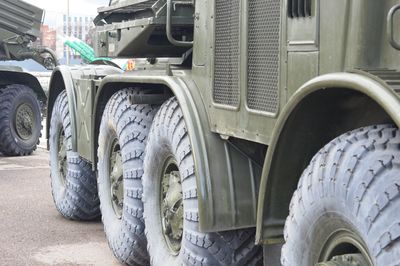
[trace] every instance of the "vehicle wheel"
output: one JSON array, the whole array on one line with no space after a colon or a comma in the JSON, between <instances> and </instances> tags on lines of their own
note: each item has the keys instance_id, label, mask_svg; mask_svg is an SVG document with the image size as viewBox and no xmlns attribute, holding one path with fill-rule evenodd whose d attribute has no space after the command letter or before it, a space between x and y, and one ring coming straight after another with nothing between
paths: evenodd
<instances>
[{"instance_id":1,"label":"vehicle wheel","mask_svg":"<svg viewBox=\"0 0 400 266\"><path fill-rule=\"evenodd\" d=\"M398 129L390 125L378 125L359 129L345 134L337 138L325 146L314 158L301 177L297 190L294 194L290 206L290 214L287 219L284 233L286 242L283 247L281 261L283 265L316 265L320 266L349 265L393 265L400 262L400 217L398 213L400 206L400 133Z\"/></svg>"},{"instance_id":2,"label":"vehicle wheel","mask_svg":"<svg viewBox=\"0 0 400 266\"><path fill-rule=\"evenodd\" d=\"M120 262L132 265L149 265L149 259L147 251L147 243L144 231L142 192L142 185L141 180L143 173L143 155L148 135L157 107L149 105L130 105L129 96L142 93L138 89L125 89L114 94L107 104L101 121L99 137L98 158L98 184L104 230L110 247Z\"/></svg>"},{"instance_id":3,"label":"vehicle wheel","mask_svg":"<svg viewBox=\"0 0 400 266\"><path fill-rule=\"evenodd\" d=\"M152 265L251 265L262 264L262 248L254 245L255 229L248 229L214 233L200 233L199 228L199 220L196 177L194 162L189 136L182 112L176 99L171 97L159 110L154 120L146 149L144 164L143 191L144 195L144 214L149 253L151 258Z\"/></svg>"},{"instance_id":4,"label":"vehicle wheel","mask_svg":"<svg viewBox=\"0 0 400 266\"><path fill-rule=\"evenodd\" d=\"M21 155L29 155L35 150L39 141L41 128L41 109L36 94L28 87L21 85L10 85L0 90L0 152L6 155L16 156Z\"/></svg>"},{"instance_id":5,"label":"vehicle wheel","mask_svg":"<svg viewBox=\"0 0 400 266\"><path fill-rule=\"evenodd\" d=\"M91 167L91 164L82 159L79 155L71 151L71 126L66 92L64 90L57 98L54 105L50 123L50 133L49 137L50 153L51 181L53 199L57 209L65 218L77 220L93 220L99 218L100 214L99 203L97 192L97 185L96 176Z\"/></svg>"}]
</instances>

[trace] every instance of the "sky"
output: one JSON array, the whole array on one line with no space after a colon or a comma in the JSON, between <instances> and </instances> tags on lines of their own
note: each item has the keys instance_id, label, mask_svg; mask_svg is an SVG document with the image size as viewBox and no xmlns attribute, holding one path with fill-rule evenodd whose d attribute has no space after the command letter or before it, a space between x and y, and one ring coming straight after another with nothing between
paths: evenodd
<instances>
[{"instance_id":1,"label":"sky","mask_svg":"<svg viewBox=\"0 0 400 266\"><path fill-rule=\"evenodd\" d=\"M56 17L67 13L67 0L23 0L33 5L40 7L46 11L45 18L45 24L51 25L55 24ZM97 8L103 6L107 6L110 0L69 0L70 10L70 16L92 16L94 17L97 13Z\"/></svg>"}]
</instances>

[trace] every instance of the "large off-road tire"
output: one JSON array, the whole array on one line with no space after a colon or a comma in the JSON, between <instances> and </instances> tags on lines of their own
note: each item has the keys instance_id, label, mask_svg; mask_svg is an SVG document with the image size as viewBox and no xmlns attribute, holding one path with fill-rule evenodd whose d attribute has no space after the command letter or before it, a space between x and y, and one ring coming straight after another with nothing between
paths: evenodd
<instances>
[{"instance_id":1,"label":"large off-road tire","mask_svg":"<svg viewBox=\"0 0 400 266\"><path fill-rule=\"evenodd\" d=\"M98 160L98 184L104 230L110 247L120 262L130 265L149 265L149 258L147 250L147 243L144 231L142 193L143 157L148 135L157 107L150 105L132 105L129 101L129 96L143 93L137 89L124 89L113 95L107 104L102 117L99 134Z\"/></svg>"},{"instance_id":2,"label":"large off-road tire","mask_svg":"<svg viewBox=\"0 0 400 266\"><path fill-rule=\"evenodd\" d=\"M41 127L41 108L36 95L30 88L23 85L10 85L0 89L0 152L6 155L16 156L21 155L29 155L35 150L39 142Z\"/></svg>"},{"instance_id":3,"label":"large off-road tire","mask_svg":"<svg viewBox=\"0 0 400 266\"><path fill-rule=\"evenodd\" d=\"M378 125L359 129L345 134L335 139L319 151L301 177L297 190L294 194L290 206L290 214L287 219L284 233L286 242L283 247L281 261L283 265L298 265L303 266L328 265L398 265L400 260L400 131L391 125Z\"/></svg>"},{"instance_id":4,"label":"large off-road tire","mask_svg":"<svg viewBox=\"0 0 400 266\"><path fill-rule=\"evenodd\" d=\"M199 228L199 218L196 175L191 145L185 121L179 105L175 98L170 98L159 110L154 120L146 149L144 164L143 191L144 195L144 214L149 253L151 258L151 264L156 266L167 265L255 265L262 264L262 248L254 245L255 229L247 229L213 233L200 233Z\"/></svg>"},{"instance_id":5,"label":"large off-road tire","mask_svg":"<svg viewBox=\"0 0 400 266\"><path fill-rule=\"evenodd\" d=\"M57 98L54 105L50 123L50 133L49 137L50 153L51 181L53 200L58 211L67 219L80 220L93 220L100 217L99 201L97 191L97 182L95 173L92 171L91 164L82 159L79 155L71 151L72 144L71 141L71 125L68 104L67 95L64 90Z\"/></svg>"}]
</instances>

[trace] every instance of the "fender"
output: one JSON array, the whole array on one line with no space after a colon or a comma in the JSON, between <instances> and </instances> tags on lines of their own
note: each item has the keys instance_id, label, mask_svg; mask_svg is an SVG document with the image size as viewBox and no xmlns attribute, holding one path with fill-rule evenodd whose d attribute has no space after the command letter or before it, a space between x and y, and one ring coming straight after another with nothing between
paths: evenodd
<instances>
[{"instance_id":1,"label":"fender","mask_svg":"<svg viewBox=\"0 0 400 266\"><path fill-rule=\"evenodd\" d=\"M131 86L134 84L144 84L163 85L170 89L177 99L180 104L188 129L194 154L197 175L203 177L206 182L198 182L199 188L199 209L202 210L208 209L209 211L199 215L202 216L207 213L214 213L212 201L211 181L210 172L208 161L208 155L206 147L204 132L205 132L204 126L201 122L198 108L204 109L203 104L195 103L194 98L191 94L197 90L195 89L190 90L183 80L183 79L175 77L162 75L156 76L151 75L146 76L138 75L135 73L128 73L125 75L116 75L108 76L104 78L96 96L95 105L95 110L97 110L104 91L120 83L129 84L122 87ZM210 221L213 225L213 215L209 215L205 219ZM94 143L93 152L97 152L97 145ZM93 122L100 119L100 115L96 113L96 118ZM94 135L91 140L97 139ZM97 127L94 123L92 127Z\"/></svg>"},{"instance_id":2,"label":"fender","mask_svg":"<svg viewBox=\"0 0 400 266\"><path fill-rule=\"evenodd\" d=\"M68 101L68 106L70 115L71 129L72 151L77 152L76 127L76 96L75 89L73 81L72 73L72 69L67 66L62 65L56 67L53 71L50 81L49 87L49 91L47 109L46 134L48 140L49 134L50 124L54 103L58 95L64 90L66 90Z\"/></svg>"},{"instance_id":3,"label":"fender","mask_svg":"<svg viewBox=\"0 0 400 266\"><path fill-rule=\"evenodd\" d=\"M46 136L49 136L50 124L54 102L59 94L64 90L66 90L71 123L71 133L72 151L77 153L77 110L77 82L81 79L92 79L97 78L99 79L109 74L122 73L121 69L115 67L104 65L89 65L69 67L61 65L56 67L53 72L50 80L49 89L49 94L47 108Z\"/></svg>"},{"instance_id":4,"label":"fender","mask_svg":"<svg viewBox=\"0 0 400 266\"><path fill-rule=\"evenodd\" d=\"M358 73L335 73L320 76L306 83L292 96L279 117L273 132L271 143L269 147L263 168L258 201L256 242L260 244L268 244L282 242L283 229L292 195L297 186L300 176L306 165L302 165L298 162L306 159L308 163L312 156L330 140L350 130L368 123L385 123L390 122L400 126L400 99L396 92L382 80L366 72L358 71ZM301 139L296 139L297 129L295 120L298 115L310 102L313 97L317 99L314 103L320 101L315 95L323 95L327 93L334 95L339 92L346 96L341 99L346 99L351 95L358 95L371 104L379 115L372 117L370 121L359 121L359 116L354 116L358 119L351 120L343 128L335 128L334 132L320 138L321 142L319 147L312 147L307 155L302 149L297 149L297 152L291 152L290 145L297 141L303 142L307 145L307 140ZM302 114L311 121L319 110ZM352 106L346 106L346 112ZM352 119L350 114L348 119Z\"/></svg>"},{"instance_id":5,"label":"fender","mask_svg":"<svg viewBox=\"0 0 400 266\"><path fill-rule=\"evenodd\" d=\"M8 85L9 84L19 84L24 85L30 88L35 92L38 97L38 99L42 101L42 102L46 102L46 96L44 91L42 87L37 78L29 73L25 72L9 70L1 69L0 72L0 84Z\"/></svg>"},{"instance_id":6,"label":"fender","mask_svg":"<svg viewBox=\"0 0 400 266\"><path fill-rule=\"evenodd\" d=\"M103 79L98 91L95 102L95 118L92 127L96 129L91 139L94 140L92 150L94 154L97 150L97 135L104 104L104 95L111 95L119 88L133 87L137 86L150 91L156 87L165 89L177 98L183 113L190 139L195 163L195 169L197 177L200 231L210 232L255 226L256 210L256 198L255 179L261 175L261 168L249 167L249 160L241 154L232 148L227 146L227 142L221 139L218 135L211 132L205 107L196 85L190 77L186 78L184 71L178 76L169 76L163 71L158 72L152 71L151 75L147 72L134 72L117 75L108 76ZM227 167L242 167L240 171L228 174ZM240 195L234 190L235 185L243 188ZM242 185L243 180L253 185ZM251 200L242 200L241 195ZM135 103L141 103L139 98Z\"/></svg>"}]
</instances>

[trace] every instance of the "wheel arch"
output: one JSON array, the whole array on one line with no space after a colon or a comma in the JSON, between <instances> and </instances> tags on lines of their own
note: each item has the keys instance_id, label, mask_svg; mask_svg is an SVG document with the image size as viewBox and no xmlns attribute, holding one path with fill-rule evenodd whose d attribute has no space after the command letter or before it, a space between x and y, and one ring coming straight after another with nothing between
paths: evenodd
<instances>
[{"instance_id":1,"label":"wheel arch","mask_svg":"<svg viewBox=\"0 0 400 266\"><path fill-rule=\"evenodd\" d=\"M47 109L46 135L49 136L50 124L53 107L57 97L64 90L66 90L71 123L72 141L72 151L78 151L77 135L78 125L78 104L83 104L76 102L79 100L77 99L80 80L85 80L96 81L110 74L121 73L121 69L112 66L104 65L86 65L82 66L57 66L54 70L50 79ZM90 98L88 99L91 101L94 99ZM93 86L91 89L95 89Z\"/></svg>"},{"instance_id":2,"label":"wheel arch","mask_svg":"<svg viewBox=\"0 0 400 266\"><path fill-rule=\"evenodd\" d=\"M51 77L49 85L49 89L47 107L46 132L46 136L49 136L50 127L50 123L52 115L54 104L59 94L64 90L66 90L68 102L68 107L70 111L71 127L72 151L77 151L76 132L76 98L74 84L71 71L68 66L57 66L54 70Z\"/></svg>"},{"instance_id":3,"label":"wheel arch","mask_svg":"<svg viewBox=\"0 0 400 266\"><path fill-rule=\"evenodd\" d=\"M121 89L129 87L140 87L147 90L152 89L154 94L163 91L170 97L175 96L179 102L187 127L192 147L197 175L199 206L200 228L204 231L213 231L215 228L215 216L214 201L215 194L212 187L211 172L208 157L208 152L210 145L223 147L220 142L220 138L211 134L208 123L206 111L196 85L192 80L178 77L168 76L145 76L125 74L108 76L103 80L97 93L95 103L95 117L93 120L93 135L91 139L95 140L92 144L92 150L94 153L97 149L96 134L98 134L102 114L106 103L111 95ZM149 102L141 102L139 98L135 103L151 103ZM95 153L91 156L97 160Z\"/></svg>"},{"instance_id":4,"label":"wheel arch","mask_svg":"<svg viewBox=\"0 0 400 266\"><path fill-rule=\"evenodd\" d=\"M30 88L34 91L40 101L46 102L46 95L40 83L36 77L29 73L9 70L0 70L0 84L2 85L6 85L17 84L26 86Z\"/></svg>"},{"instance_id":5,"label":"wheel arch","mask_svg":"<svg viewBox=\"0 0 400 266\"><path fill-rule=\"evenodd\" d=\"M296 188L299 179L303 171L317 151L334 138L350 130L369 125L383 123L393 123L400 127L400 116L398 112L400 105L399 97L394 90L377 77L361 73L335 73L320 76L304 84L291 98L279 117L273 133L272 140L268 150L263 169L258 201L256 241L261 244L268 244L282 241L284 223L289 212L289 205L292 195Z\"/></svg>"},{"instance_id":6,"label":"wheel arch","mask_svg":"<svg viewBox=\"0 0 400 266\"><path fill-rule=\"evenodd\" d=\"M99 131L101 120L103 114L107 103L114 94L119 91L126 88L140 88L144 90L150 91L150 94L158 94L161 92L166 92L170 91L172 93L171 96L174 95L168 84L163 79L159 79L155 78L150 81L145 79L141 79L141 77L130 77L127 75L112 75L104 78L101 83L97 92L96 92L93 109L94 111L94 116L92 122L92 128L93 128L91 140L92 152L91 158L93 158L93 166L96 167L97 161L97 152L98 142L97 138ZM144 102L135 102L139 104Z\"/></svg>"}]
</instances>

